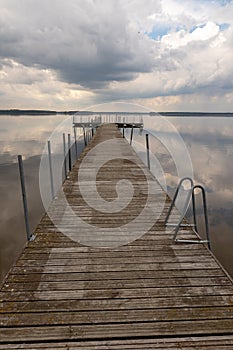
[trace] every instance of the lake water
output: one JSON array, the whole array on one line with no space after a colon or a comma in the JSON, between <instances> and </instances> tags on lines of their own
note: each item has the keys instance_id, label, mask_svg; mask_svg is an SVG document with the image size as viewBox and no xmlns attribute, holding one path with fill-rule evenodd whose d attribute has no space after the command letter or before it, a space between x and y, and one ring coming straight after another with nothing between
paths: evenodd
<instances>
[{"instance_id":1,"label":"lake water","mask_svg":"<svg viewBox=\"0 0 233 350\"><path fill-rule=\"evenodd\" d=\"M51 132L68 117L63 115L43 116L18 116L0 115L0 188L1 192L0 211L0 281L4 277L12 264L19 255L26 242L20 184L18 172L17 155L22 154L24 158L24 163L31 231L35 228L44 212L44 208L40 199L39 182L39 170L41 155ZM176 128L183 139L191 157L194 173L194 178L196 182L204 185L207 191L208 208L211 238L214 253L228 272L233 276L233 175L233 118L223 116L219 117L190 117L171 117L167 118ZM178 176L175 165L168 156L168 152L162 145L157 145L156 152L165 174L168 187L171 193L177 184ZM170 132L161 129L157 131L169 138L173 137ZM62 153L62 140L60 140L61 149L56 148L57 154Z\"/></svg>"}]
</instances>

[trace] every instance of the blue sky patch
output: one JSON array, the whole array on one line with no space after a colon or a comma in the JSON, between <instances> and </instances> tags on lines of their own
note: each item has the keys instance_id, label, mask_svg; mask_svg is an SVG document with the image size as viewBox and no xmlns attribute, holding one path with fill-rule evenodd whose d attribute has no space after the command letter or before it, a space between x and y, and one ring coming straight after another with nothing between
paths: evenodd
<instances>
[{"instance_id":1,"label":"blue sky patch","mask_svg":"<svg viewBox=\"0 0 233 350\"><path fill-rule=\"evenodd\" d=\"M156 26L158 27L154 27L152 31L148 33L147 31L146 35L152 39L157 40L164 36L165 35L169 34L172 30L172 32L181 31L179 30L183 29L183 26L178 26L175 28L170 27L172 26L160 26L162 27Z\"/></svg>"},{"instance_id":2,"label":"blue sky patch","mask_svg":"<svg viewBox=\"0 0 233 350\"><path fill-rule=\"evenodd\" d=\"M218 0L215 2L218 2L222 5L224 6L225 5L232 2L232 0Z\"/></svg>"},{"instance_id":3,"label":"blue sky patch","mask_svg":"<svg viewBox=\"0 0 233 350\"><path fill-rule=\"evenodd\" d=\"M228 4L228 3L232 3L232 0L204 0L204 2L209 2L219 4L222 6L224 6ZM199 0L199 2L203 2L203 0Z\"/></svg>"},{"instance_id":4,"label":"blue sky patch","mask_svg":"<svg viewBox=\"0 0 233 350\"><path fill-rule=\"evenodd\" d=\"M204 28L206 26L206 22L205 24L194 26L189 30L189 33L191 33L195 31L195 30L199 28Z\"/></svg>"},{"instance_id":5,"label":"blue sky patch","mask_svg":"<svg viewBox=\"0 0 233 350\"><path fill-rule=\"evenodd\" d=\"M230 24L226 23L221 23L223 24L219 24L220 30L221 31L223 31L229 28L230 26Z\"/></svg>"},{"instance_id":6,"label":"blue sky patch","mask_svg":"<svg viewBox=\"0 0 233 350\"><path fill-rule=\"evenodd\" d=\"M153 28L152 32L148 33L146 33L150 38L155 40L160 38L165 35L168 34L171 28L169 27L157 27Z\"/></svg>"}]
</instances>

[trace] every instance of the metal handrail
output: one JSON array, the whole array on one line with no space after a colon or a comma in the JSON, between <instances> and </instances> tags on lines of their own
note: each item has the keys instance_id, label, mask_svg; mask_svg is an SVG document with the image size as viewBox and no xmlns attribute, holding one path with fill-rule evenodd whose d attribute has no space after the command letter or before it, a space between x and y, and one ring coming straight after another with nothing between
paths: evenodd
<instances>
[{"instance_id":1,"label":"metal handrail","mask_svg":"<svg viewBox=\"0 0 233 350\"><path fill-rule=\"evenodd\" d=\"M199 185L195 185L192 189L192 199L194 218L194 223L195 231L198 235L197 223L196 212L195 193L195 189L200 189L202 193L203 212L204 213L205 227L206 243L208 244L208 248L211 249L210 244L210 239L209 228L208 217L207 204L205 188L203 186Z\"/></svg>"},{"instance_id":2,"label":"metal handrail","mask_svg":"<svg viewBox=\"0 0 233 350\"><path fill-rule=\"evenodd\" d=\"M194 185L193 179L189 177L185 177L181 179L177 187L171 204L166 217L165 220L165 225L170 226L174 226L174 224L168 224L168 221L171 214L173 207L174 209L175 203L182 185L184 181L189 180L187 181L190 181L191 188L190 186L190 191L186 200L185 207L185 208L188 207L191 196L191 190ZM181 223L183 221L184 215L183 216L181 219ZM184 214L186 212L185 210Z\"/></svg>"},{"instance_id":3,"label":"metal handrail","mask_svg":"<svg viewBox=\"0 0 233 350\"><path fill-rule=\"evenodd\" d=\"M165 226L175 226L175 232L174 230L173 240L178 243L207 243L209 249L211 250L210 241L209 230L208 217L207 206L206 195L204 187L200 185L193 185L193 181L190 177L186 177L181 179L179 183L165 220ZM171 214L172 210L175 205L175 202L180 190L182 184L185 180L189 180L192 186L188 194L184 208L185 208L184 213L177 224L168 224L168 220ZM204 216L205 224L205 231L206 239L202 240L198 232L197 223L196 207L195 192L196 189L200 189L202 193L202 200ZM198 238L198 239L194 240L186 239L178 239L177 237L180 227L192 227ZM183 219L186 212L188 208L191 196L192 198L193 220L193 224L182 224Z\"/></svg>"}]
</instances>

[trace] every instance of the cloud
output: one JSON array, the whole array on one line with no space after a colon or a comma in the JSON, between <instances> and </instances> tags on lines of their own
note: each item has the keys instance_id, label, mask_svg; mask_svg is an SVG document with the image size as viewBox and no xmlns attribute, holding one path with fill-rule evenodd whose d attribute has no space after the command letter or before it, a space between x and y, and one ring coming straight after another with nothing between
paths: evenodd
<instances>
[{"instance_id":1,"label":"cloud","mask_svg":"<svg viewBox=\"0 0 233 350\"><path fill-rule=\"evenodd\" d=\"M219 34L220 29L219 26L212 22L207 22L207 24L203 26L195 28L192 32L187 32L183 29L174 33L165 35L162 38L162 44L168 47L172 48L176 48L180 47L185 46L192 42L199 42L203 41L208 40L215 37Z\"/></svg>"},{"instance_id":2,"label":"cloud","mask_svg":"<svg viewBox=\"0 0 233 350\"><path fill-rule=\"evenodd\" d=\"M30 98L32 105L37 105L44 101L52 106L73 106L78 103L84 106L94 103L116 100L150 99L160 97L185 96L200 93L205 95L224 96L233 88L232 50L233 36L232 16L233 2L207 1L150 0L145 2L141 0L85 0L70 0L66 2L58 0L34 2L27 0L0 0L1 7L0 20L0 75L2 83L0 91L4 96L5 105L14 103L14 85L21 85L21 92L15 92L15 99L25 105Z\"/></svg>"},{"instance_id":3,"label":"cloud","mask_svg":"<svg viewBox=\"0 0 233 350\"><path fill-rule=\"evenodd\" d=\"M24 65L35 65L44 69L48 68L55 71L62 80L69 83L79 84L88 88L99 88L114 80L120 81L131 80L140 72L150 72L153 58L153 53L144 40L138 39L138 33L129 28L124 11L119 1L70 1L68 7L63 1L55 1L56 6L52 7L50 3L43 1L26 9L26 5L31 2L25 1L18 6L15 1L10 1L10 9L7 20L2 21L1 39L1 57L10 57ZM12 19L16 26L8 27ZM23 12L27 12L27 18Z\"/></svg>"}]
</instances>

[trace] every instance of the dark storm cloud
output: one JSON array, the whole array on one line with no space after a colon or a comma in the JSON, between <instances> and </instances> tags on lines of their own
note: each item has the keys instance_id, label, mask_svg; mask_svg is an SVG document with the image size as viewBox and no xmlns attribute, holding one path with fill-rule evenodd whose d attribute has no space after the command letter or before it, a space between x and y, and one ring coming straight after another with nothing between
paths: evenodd
<instances>
[{"instance_id":1,"label":"dark storm cloud","mask_svg":"<svg viewBox=\"0 0 233 350\"><path fill-rule=\"evenodd\" d=\"M80 85L90 88L104 87L109 81L127 81L135 78L138 73L151 71L153 63L153 51L140 36L136 29L130 29L124 12L118 1L69 1L68 7L64 1L55 1L53 8L48 1L35 2L25 1L12 1L0 1L7 6L7 11L0 18L0 57L5 58L11 58L24 65L33 66L33 65L54 70L63 81Z\"/></svg>"}]
</instances>

